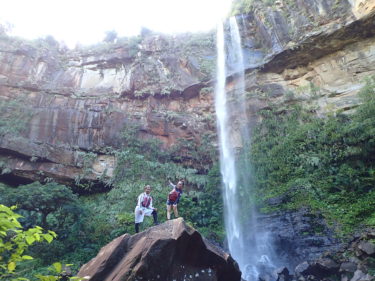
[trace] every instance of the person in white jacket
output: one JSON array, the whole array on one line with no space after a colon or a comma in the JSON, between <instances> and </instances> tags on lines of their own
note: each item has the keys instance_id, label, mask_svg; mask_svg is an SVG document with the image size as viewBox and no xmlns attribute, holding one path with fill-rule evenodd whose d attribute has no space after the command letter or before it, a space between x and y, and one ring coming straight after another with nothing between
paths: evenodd
<instances>
[{"instance_id":1,"label":"person in white jacket","mask_svg":"<svg viewBox=\"0 0 375 281\"><path fill-rule=\"evenodd\" d=\"M147 184L144 188L144 192L138 196L137 204L135 210L135 230L137 234L139 231L139 227L140 223L142 223L144 219L144 216L150 216L152 215L154 220L154 224L157 225L158 223L157 212L157 208L153 208L153 199L151 195L150 196L151 190L151 186Z\"/></svg>"}]
</instances>

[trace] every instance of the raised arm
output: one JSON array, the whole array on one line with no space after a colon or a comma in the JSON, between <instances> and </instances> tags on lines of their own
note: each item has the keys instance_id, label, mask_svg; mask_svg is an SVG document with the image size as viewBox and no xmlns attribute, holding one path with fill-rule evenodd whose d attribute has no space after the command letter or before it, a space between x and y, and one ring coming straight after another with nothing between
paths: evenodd
<instances>
[{"instance_id":1,"label":"raised arm","mask_svg":"<svg viewBox=\"0 0 375 281\"><path fill-rule=\"evenodd\" d=\"M172 188L176 188L176 184L175 186L169 179L169 184Z\"/></svg>"}]
</instances>

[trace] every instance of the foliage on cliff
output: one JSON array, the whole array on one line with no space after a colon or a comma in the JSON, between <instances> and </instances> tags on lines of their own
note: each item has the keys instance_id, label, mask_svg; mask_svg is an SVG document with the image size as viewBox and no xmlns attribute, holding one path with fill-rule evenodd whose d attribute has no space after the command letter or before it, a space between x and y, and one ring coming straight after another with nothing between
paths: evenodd
<instances>
[{"instance_id":1,"label":"foliage on cliff","mask_svg":"<svg viewBox=\"0 0 375 281\"><path fill-rule=\"evenodd\" d=\"M277 114L271 111L264 111L260 113L265 120L256 128L251 149L256 184L259 201L269 202L269 198L278 198L282 204L276 208L289 208L294 209L303 206L307 206L316 212L321 214L341 232L347 233L352 231L359 225L375 226L375 220L375 161L375 77L367 79L365 87L359 92L364 101L357 109L356 113L352 115L340 114L326 118L320 118L297 107L286 114ZM275 206L268 206L264 211L275 210Z\"/></svg>"},{"instance_id":2,"label":"foliage on cliff","mask_svg":"<svg viewBox=\"0 0 375 281\"><path fill-rule=\"evenodd\" d=\"M27 120L31 118L31 113L26 104L24 100L24 96L11 100L6 100L0 99L0 116L1 114L0 123L0 137L7 134L12 135L17 135L26 128Z\"/></svg>"}]
</instances>

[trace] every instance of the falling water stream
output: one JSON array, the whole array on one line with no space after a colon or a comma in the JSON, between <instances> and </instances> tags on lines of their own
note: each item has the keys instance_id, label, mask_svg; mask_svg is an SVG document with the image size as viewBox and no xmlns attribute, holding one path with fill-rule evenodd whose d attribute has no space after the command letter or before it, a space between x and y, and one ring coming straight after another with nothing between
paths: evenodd
<instances>
[{"instance_id":1,"label":"falling water stream","mask_svg":"<svg viewBox=\"0 0 375 281\"><path fill-rule=\"evenodd\" d=\"M249 158L244 155L249 151L250 137L246 108L244 65L241 44L241 38L236 20L233 16L229 22L229 36L225 36L223 23L217 26L217 82L215 90L215 105L220 146L220 166L223 184L225 224L229 250L234 259L238 262L244 281L256 281L261 274L270 276L275 267L273 263L275 259L268 237L268 233L262 231L258 224L252 195L251 170ZM225 85L228 72L234 78L230 86Z\"/></svg>"}]
</instances>

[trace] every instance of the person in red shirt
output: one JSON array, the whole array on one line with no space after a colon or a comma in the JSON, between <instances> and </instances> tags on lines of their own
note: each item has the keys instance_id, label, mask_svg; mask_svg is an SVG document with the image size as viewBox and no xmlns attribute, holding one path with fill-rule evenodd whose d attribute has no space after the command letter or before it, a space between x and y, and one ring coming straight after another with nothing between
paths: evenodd
<instances>
[{"instance_id":1,"label":"person in red shirt","mask_svg":"<svg viewBox=\"0 0 375 281\"><path fill-rule=\"evenodd\" d=\"M177 207L182 193L183 193L184 182L185 181L181 180L179 181L178 181L177 185L174 185L170 180L169 183L172 188L173 188L171 192L169 193L167 201L167 219L170 220L172 207L173 209L173 210L175 218L179 217L178 213L178 209Z\"/></svg>"}]
</instances>

